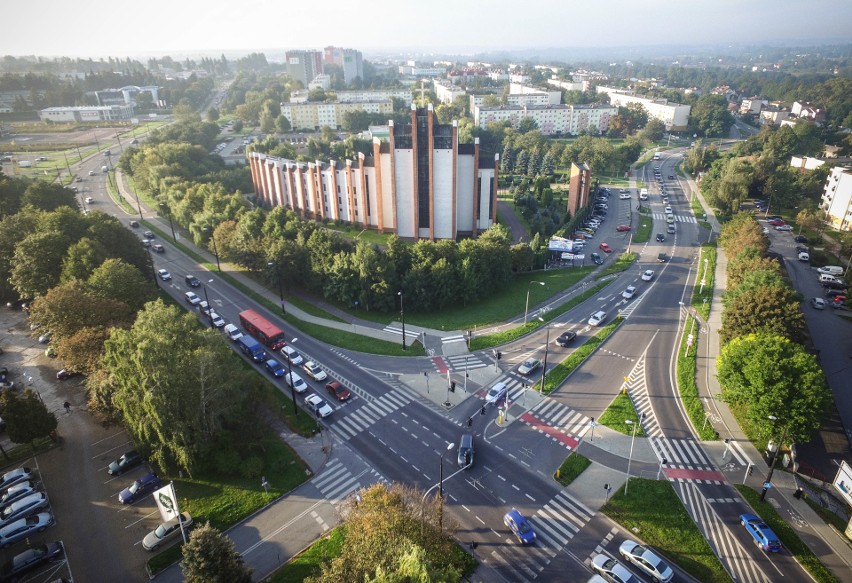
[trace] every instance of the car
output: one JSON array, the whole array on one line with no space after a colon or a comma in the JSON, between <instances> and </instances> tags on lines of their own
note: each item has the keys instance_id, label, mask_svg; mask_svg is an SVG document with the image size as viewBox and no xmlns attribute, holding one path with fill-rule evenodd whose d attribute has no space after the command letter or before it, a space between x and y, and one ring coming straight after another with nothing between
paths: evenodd
<instances>
[{"instance_id":1,"label":"car","mask_svg":"<svg viewBox=\"0 0 852 583\"><path fill-rule=\"evenodd\" d=\"M115 476L120 475L126 471L143 463L144 459L140 452L132 450L123 454L117 459L109 464L108 469L108 474Z\"/></svg>"},{"instance_id":2,"label":"car","mask_svg":"<svg viewBox=\"0 0 852 583\"><path fill-rule=\"evenodd\" d=\"M782 217L775 215L769 215L763 218L768 221L779 221L783 224L784 222L782 218Z\"/></svg>"},{"instance_id":3,"label":"car","mask_svg":"<svg viewBox=\"0 0 852 583\"><path fill-rule=\"evenodd\" d=\"M117 498L121 504L131 504L151 493L162 486L160 478L154 473L149 473L134 481L131 485L120 492Z\"/></svg>"},{"instance_id":4,"label":"car","mask_svg":"<svg viewBox=\"0 0 852 583\"><path fill-rule=\"evenodd\" d=\"M303 363L303 358L296 350L289 346L285 346L280 349L281 354L285 356L291 364L295 365L299 365Z\"/></svg>"},{"instance_id":5,"label":"car","mask_svg":"<svg viewBox=\"0 0 852 583\"><path fill-rule=\"evenodd\" d=\"M607 314L604 310L600 310L591 315L587 323L591 326L597 326L601 325L606 318Z\"/></svg>"},{"instance_id":6,"label":"car","mask_svg":"<svg viewBox=\"0 0 852 583\"><path fill-rule=\"evenodd\" d=\"M142 542L143 548L148 551L154 551L171 539L176 537L181 531L181 522L184 530L189 529L193 523L193 517L188 513L182 513L167 521L162 523L155 529L146 535Z\"/></svg>"},{"instance_id":7,"label":"car","mask_svg":"<svg viewBox=\"0 0 852 583\"><path fill-rule=\"evenodd\" d=\"M508 388L506 384L502 382L498 382L491 387L487 392L485 400L487 404L495 404L505 399L508 391Z\"/></svg>"},{"instance_id":8,"label":"car","mask_svg":"<svg viewBox=\"0 0 852 583\"><path fill-rule=\"evenodd\" d=\"M50 341L52 336L52 332L46 332L38 337L38 342L42 344L48 344Z\"/></svg>"},{"instance_id":9,"label":"car","mask_svg":"<svg viewBox=\"0 0 852 583\"><path fill-rule=\"evenodd\" d=\"M759 517L753 514L747 513L740 515L740 522L752 537L759 548L766 552L777 552L781 551L781 544L778 538L768 525Z\"/></svg>"},{"instance_id":10,"label":"car","mask_svg":"<svg viewBox=\"0 0 852 583\"><path fill-rule=\"evenodd\" d=\"M20 467L4 474L0 480L0 491L4 491L16 484L33 479L33 471L27 467Z\"/></svg>"},{"instance_id":11,"label":"car","mask_svg":"<svg viewBox=\"0 0 852 583\"><path fill-rule=\"evenodd\" d=\"M132 145L136 145L139 144L139 140L135 138L130 141L131 146Z\"/></svg>"},{"instance_id":12,"label":"car","mask_svg":"<svg viewBox=\"0 0 852 583\"><path fill-rule=\"evenodd\" d=\"M840 295L832 298L832 302L829 302L832 308L838 308L843 307L847 299L846 295Z\"/></svg>"},{"instance_id":13,"label":"car","mask_svg":"<svg viewBox=\"0 0 852 583\"><path fill-rule=\"evenodd\" d=\"M824 310L827 305L827 303L823 298L813 297L810 301L811 306L818 310Z\"/></svg>"},{"instance_id":14,"label":"car","mask_svg":"<svg viewBox=\"0 0 852 583\"><path fill-rule=\"evenodd\" d=\"M644 281L650 281L653 279L655 272L652 270L647 270L642 274L641 279Z\"/></svg>"},{"instance_id":15,"label":"car","mask_svg":"<svg viewBox=\"0 0 852 583\"><path fill-rule=\"evenodd\" d=\"M605 581L613 583L640 583L639 579L632 574L627 568L616 560L604 554L598 554L592 558L591 565L592 570L601 575Z\"/></svg>"},{"instance_id":16,"label":"car","mask_svg":"<svg viewBox=\"0 0 852 583\"><path fill-rule=\"evenodd\" d=\"M666 206L664 209L664 213L667 214L673 214L673 211L671 207L670 206Z\"/></svg>"},{"instance_id":17,"label":"car","mask_svg":"<svg viewBox=\"0 0 852 583\"><path fill-rule=\"evenodd\" d=\"M351 398L351 394L349 390L336 380L333 380L325 384L326 391L338 401L342 402Z\"/></svg>"},{"instance_id":18,"label":"car","mask_svg":"<svg viewBox=\"0 0 852 583\"><path fill-rule=\"evenodd\" d=\"M95 173L94 170L90 170L88 173L89 176L94 176Z\"/></svg>"},{"instance_id":19,"label":"car","mask_svg":"<svg viewBox=\"0 0 852 583\"><path fill-rule=\"evenodd\" d=\"M634 296L636 292L636 287L631 285L632 286L628 286L622 294L623 299L632 299Z\"/></svg>"},{"instance_id":20,"label":"car","mask_svg":"<svg viewBox=\"0 0 852 583\"><path fill-rule=\"evenodd\" d=\"M808 247L800 246L796 246L796 248L795 248L797 253L803 253L803 252L807 253L809 252L809 248Z\"/></svg>"},{"instance_id":21,"label":"car","mask_svg":"<svg viewBox=\"0 0 852 583\"><path fill-rule=\"evenodd\" d=\"M674 180L675 178L675 176L673 175L668 175L668 179L670 180Z\"/></svg>"},{"instance_id":22,"label":"car","mask_svg":"<svg viewBox=\"0 0 852 583\"><path fill-rule=\"evenodd\" d=\"M90 204L94 202L94 198L90 196L88 196L84 198L85 202L85 203Z\"/></svg>"},{"instance_id":23,"label":"car","mask_svg":"<svg viewBox=\"0 0 852 583\"><path fill-rule=\"evenodd\" d=\"M200 312L205 315L209 315L210 311L211 313L211 308L207 302L203 300L198 303L198 307Z\"/></svg>"},{"instance_id":24,"label":"car","mask_svg":"<svg viewBox=\"0 0 852 583\"><path fill-rule=\"evenodd\" d=\"M592 252L590 256L592 261L597 265L599 265L603 264L603 259L600 254Z\"/></svg>"},{"instance_id":25,"label":"car","mask_svg":"<svg viewBox=\"0 0 852 583\"><path fill-rule=\"evenodd\" d=\"M224 328L225 333L231 341L236 341L243 336L242 332L240 331L238 327L233 324L227 324Z\"/></svg>"},{"instance_id":26,"label":"car","mask_svg":"<svg viewBox=\"0 0 852 583\"><path fill-rule=\"evenodd\" d=\"M848 285L845 282L838 280L834 281L828 281L822 283L824 289L837 290L844 290L848 289Z\"/></svg>"},{"instance_id":27,"label":"car","mask_svg":"<svg viewBox=\"0 0 852 583\"><path fill-rule=\"evenodd\" d=\"M785 224L785 225L776 226L775 229L777 231L792 231L793 227L790 225Z\"/></svg>"},{"instance_id":28,"label":"car","mask_svg":"<svg viewBox=\"0 0 852 583\"><path fill-rule=\"evenodd\" d=\"M667 214L666 217L666 222L670 224L674 222L674 216L671 214Z\"/></svg>"},{"instance_id":29,"label":"car","mask_svg":"<svg viewBox=\"0 0 852 583\"><path fill-rule=\"evenodd\" d=\"M0 367L0 381L6 381L8 377L9 373L9 371L7 367Z\"/></svg>"},{"instance_id":30,"label":"car","mask_svg":"<svg viewBox=\"0 0 852 583\"><path fill-rule=\"evenodd\" d=\"M0 511L0 529L13 522L26 517L48 506L49 502L45 493L41 492L33 492L11 503Z\"/></svg>"},{"instance_id":31,"label":"car","mask_svg":"<svg viewBox=\"0 0 852 583\"><path fill-rule=\"evenodd\" d=\"M64 368L56 373L57 380L63 381L68 379L79 375L78 372Z\"/></svg>"},{"instance_id":32,"label":"car","mask_svg":"<svg viewBox=\"0 0 852 583\"><path fill-rule=\"evenodd\" d=\"M202 301L198 295L193 292L189 291L184 293L185 298L188 303L193 306L199 305Z\"/></svg>"},{"instance_id":33,"label":"car","mask_svg":"<svg viewBox=\"0 0 852 583\"><path fill-rule=\"evenodd\" d=\"M601 243L599 246L600 249L606 253L610 253L614 250L606 243Z\"/></svg>"},{"instance_id":34,"label":"car","mask_svg":"<svg viewBox=\"0 0 852 583\"><path fill-rule=\"evenodd\" d=\"M805 244L809 243L809 239L805 236L801 235L797 235L794 239L795 242Z\"/></svg>"},{"instance_id":35,"label":"car","mask_svg":"<svg viewBox=\"0 0 852 583\"><path fill-rule=\"evenodd\" d=\"M225 321L216 311L211 311L209 315L213 327L217 328L221 328L225 326Z\"/></svg>"},{"instance_id":36,"label":"car","mask_svg":"<svg viewBox=\"0 0 852 583\"><path fill-rule=\"evenodd\" d=\"M334 410L326 401L316 394L310 394L305 399L305 404L317 417L324 418L332 414Z\"/></svg>"},{"instance_id":37,"label":"car","mask_svg":"<svg viewBox=\"0 0 852 583\"><path fill-rule=\"evenodd\" d=\"M799 261L808 262L810 257L809 258L809 253L806 251L799 251L797 256Z\"/></svg>"},{"instance_id":38,"label":"car","mask_svg":"<svg viewBox=\"0 0 852 583\"><path fill-rule=\"evenodd\" d=\"M768 224L775 227L782 226L786 224L782 219L778 218L767 221L769 222L768 223Z\"/></svg>"},{"instance_id":39,"label":"car","mask_svg":"<svg viewBox=\"0 0 852 583\"><path fill-rule=\"evenodd\" d=\"M155 252L160 253L164 253L165 249L163 245L159 244L152 244L151 249Z\"/></svg>"},{"instance_id":40,"label":"car","mask_svg":"<svg viewBox=\"0 0 852 583\"><path fill-rule=\"evenodd\" d=\"M671 234L675 234L676 232L676 228L674 224L668 224L667 227L667 233Z\"/></svg>"},{"instance_id":41,"label":"car","mask_svg":"<svg viewBox=\"0 0 852 583\"><path fill-rule=\"evenodd\" d=\"M664 234L663 233L660 233L656 234L656 241L659 242L665 242L666 238Z\"/></svg>"},{"instance_id":42,"label":"car","mask_svg":"<svg viewBox=\"0 0 852 583\"><path fill-rule=\"evenodd\" d=\"M146 248L149 248L151 245L151 241L148 239L142 239L141 242L142 246Z\"/></svg>"},{"instance_id":43,"label":"car","mask_svg":"<svg viewBox=\"0 0 852 583\"><path fill-rule=\"evenodd\" d=\"M564 347L569 345L577 336L576 332L569 331L564 332L555 339L555 343L560 346Z\"/></svg>"},{"instance_id":44,"label":"car","mask_svg":"<svg viewBox=\"0 0 852 583\"><path fill-rule=\"evenodd\" d=\"M54 542L49 542L26 550L14 556L0 567L0 579L3 583L15 581L19 580L21 575L47 562L52 562L60 558L63 553L63 547L61 542L58 541Z\"/></svg>"},{"instance_id":45,"label":"car","mask_svg":"<svg viewBox=\"0 0 852 583\"><path fill-rule=\"evenodd\" d=\"M288 386L292 388L296 393L302 393L307 391L308 387L304 380L296 373L292 372L287 374L284 378Z\"/></svg>"},{"instance_id":46,"label":"car","mask_svg":"<svg viewBox=\"0 0 852 583\"><path fill-rule=\"evenodd\" d=\"M14 502L31 494L36 493L36 489L34 483L30 481L26 481L14 485L7 489L0 499L0 508L4 508Z\"/></svg>"},{"instance_id":47,"label":"car","mask_svg":"<svg viewBox=\"0 0 852 583\"><path fill-rule=\"evenodd\" d=\"M149 239L154 239L155 237L154 233L152 231L148 230L143 233L144 237L148 238Z\"/></svg>"},{"instance_id":48,"label":"car","mask_svg":"<svg viewBox=\"0 0 852 583\"><path fill-rule=\"evenodd\" d=\"M51 346L47 346L49 347L45 350L45 356L49 357L50 358L54 358L57 356L55 348Z\"/></svg>"},{"instance_id":49,"label":"car","mask_svg":"<svg viewBox=\"0 0 852 583\"><path fill-rule=\"evenodd\" d=\"M158 271L158 275L162 281L170 281L172 278L171 274L165 269L159 269Z\"/></svg>"},{"instance_id":50,"label":"car","mask_svg":"<svg viewBox=\"0 0 852 583\"><path fill-rule=\"evenodd\" d=\"M269 359L264 362L265 367L274 377L278 378L283 377L286 373L285 369L281 363L274 359Z\"/></svg>"},{"instance_id":51,"label":"car","mask_svg":"<svg viewBox=\"0 0 852 583\"><path fill-rule=\"evenodd\" d=\"M649 198L648 194L644 193L640 193L639 198L642 201L647 201Z\"/></svg>"},{"instance_id":52,"label":"car","mask_svg":"<svg viewBox=\"0 0 852 583\"><path fill-rule=\"evenodd\" d=\"M129 226L133 228L137 228L140 226L139 222L135 220L131 220L130 222L129 220Z\"/></svg>"},{"instance_id":53,"label":"car","mask_svg":"<svg viewBox=\"0 0 852 583\"><path fill-rule=\"evenodd\" d=\"M826 290L825 292L825 296L831 298L835 298L839 296L844 296L846 295L844 291L840 290Z\"/></svg>"},{"instance_id":54,"label":"car","mask_svg":"<svg viewBox=\"0 0 852 583\"><path fill-rule=\"evenodd\" d=\"M826 274L838 276L843 274L843 268L839 266L825 266L817 268L817 272L821 274Z\"/></svg>"},{"instance_id":55,"label":"car","mask_svg":"<svg viewBox=\"0 0 852 583\"><path fill-rule=\"evenodd\" d=\"M631 230L631 227L628 225L620 225L616 227L616 231L621 232L626 232Z\"/></svg>"},{"instance_id":56,"label":"car","mask_svg":"<svg viewBox=\"0 0 852 583\"><path fill-rule=\"evenodd\" d=\"M627 539L619 546L619 553L629 562L660 583L667 583L672 580L674 573L671 567L650 549L634 541Z\"/></svg>"},{"instance_id":57,"label":"car","mask_svg":"<svg viewBox=\"0 0 852 583\"><path fill-rule=\"evenodd\" d=\"M619 199L624 200L629 200L631 197L629 193L622 193L619 195Z\"/></svg>"},{"instance_id":58,"label":"car","mask_svg":"<svg viewBox=\"0 0 852 583\"><path fill-rule=\"evenodd\" d=\"M83 178L81 176L77 176L75 179L76 182L82 182L83 180Z\"/></svg>"},{"instance_id":59,"label":"car","mask_svg":"<svg viewBox=\"0 0 852 583\"><path fill-rule=\"evenodd\" d=\"M322 381L327 378L327 374L316 362L312 361L308 361L303 365L303 369L307 375L311 378L316 381Z\"/></svg>"},{"instance_id":60,"label":"car","mask_svg":"<svg viewBox=\"0 0 852 583\"><path fill-rule=\"evenodd\" d=\"M658 262L664 263L665 262L668 260L666 253L662 252L658 254Z\"/></svg>"},{"instance_id":61,"label":"car","mask_svg":"<svg viewBox=\"0 0 852 583\"><path fill-rule=\"evenodd\" d=\"M509 528L521 544L531 544L535 541L536 536L531 524L519 511L514 508L504 515L503 520L504 524Z\"/></svg>"},{"instance_id":62,"label":"car","mask_svg":"<svg viewBox=\"0 0 852 583\"><path fill-rule=\"evenodd\" d=\"M50 513L44 512L29 516L16 521L0 529L0 548L6 548L37 533L42 532L54 523L54 518Z\"/></svg>"},{"instance_id":63,"label":"car","mask_svg":"<svg viewBox=\"0 0 852 583\"><path fill-rule=\"evenodd\" d=\"M196 277L192 275L186 275L185 278L185 283L191 287L200 287L201 283L199 279Z\"/></svg>"},{"instance_id":64,"label":"car","mask_svg":"<svg viewBox=\"0 0 852 583\"><path fill-rule=\"evenodd\" d=\"M522 375L528 375L538 369L542 364L540 360L532 358L529 358L520 365L518 369L518 373Z\"/></svg>"}]
</instances>

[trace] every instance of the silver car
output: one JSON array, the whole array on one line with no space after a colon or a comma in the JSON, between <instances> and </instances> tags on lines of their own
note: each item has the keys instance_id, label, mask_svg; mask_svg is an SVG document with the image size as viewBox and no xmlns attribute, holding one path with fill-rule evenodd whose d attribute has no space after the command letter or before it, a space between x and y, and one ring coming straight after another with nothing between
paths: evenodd
<instances>
[{"instance_id":1,"label":"silver car","mask_svg":"<svg viewBox=\"0 0 852 583\"><path fill-rule=\"evenodd\" d=\"M14 502L5 508L0 513L0 529L18 520L36 512L48 506L48 500L46 494L40 492L36 492Z\"/></svg>"},{"instance_id":2,"label":"silver car","mask_svg":"<svg viewBox=\"0 0 852 583\"><path fill-rule=\"evenodd\" d=\"M0 548L5 548L46 529L48 527L54 524L54 517L49 513L43 512L15 521L0 529Z\"/></svg>"},{"instance_id":3,"label":"silver car","mask_svg":"<svg viewBox=\"0 0 852 583\"><path fill-rule=\"evenodd\" d=\"M193 520L190 514L186 513L181 513L180 520L177 516L168 521L160 524L157 528L146 535L143 540L142 545L145 550L150 551L157 550L160 546L179 535L181 528L180 522L184 523L182 527L186 530L193 524Z\"/></svg>"}]
</instances>

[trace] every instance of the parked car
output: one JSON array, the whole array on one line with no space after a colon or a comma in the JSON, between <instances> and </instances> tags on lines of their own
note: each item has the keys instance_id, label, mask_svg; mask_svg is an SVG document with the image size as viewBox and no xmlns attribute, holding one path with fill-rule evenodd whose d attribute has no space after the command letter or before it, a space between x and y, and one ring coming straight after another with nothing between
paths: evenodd
<instances>
[{"instance_id":1,"label":"parked car","mask_svg":"<svg viewBox=\"0 0 852 583\"><path fill-rule=\"evenodd\" d=\"M170 281L172 278L171 274L165 269L159 269L158 271L158 275L161 280L165 282L166 281Z\"/></svg>"},{"instance_id":2,"label":"parked car","mask_svg":"<svg viewBox=\"0 0 852 583\"><path fill-rule=\"evenodd\" d=\"M304 380L296 373L292 372L285 375L285 380L288 386L292 388L296 393L303 393L307 391L308 387Z\"/></svg>"},{"instance_id":3,"label":"parked car","mask_svg":"<svg viewBox=\"0 0 852 583\"><path fill-rule=\"evenodd\" d=\"M601 575L604 581L614 583L640 583L639 579L632 574L627 568L616 560L604 554L598 554L592 558L591 565L592 570Z\"/></svg>"},{"instance_id":4,"label":"parked car","mask_svg":"<svg viewBox=\"0 0 852 583\"><path fill-rule=\"evenodd\" d=\"M785 225L776 226L775 229L777 231L792 231L793 227L790 225L785 224Z\"/></svg>"},{"instance_id":5,"label":"parked car","mask_svg":"<svg viewBox=\"0 0 852 583\"><path fill-rule=\"evenodd\" d=\"M620 225L616 227L616 231L621 232L626 232L631 230L631 227L628 225Z\"/></svg>"},{"instance_id":6,"label":"parked car","mask_svg":"<svg viewBox=\"0 0 852 583\"><path fill-rule=\"evenodd\" d=\"M777 219L769 220L768 223L770 225L776 227L785 225L785 223L782 219L778 218Z\"/></svg>"},{"instance_id":7,"label":"parked car","mask_svg":"<svg viewBox=\"0 0 852 583\"><path fill-rule=\"evenodd\" d=\"M577 336L576 332L569 331L564 332L556 338L555 343L560 346L564 347L569 345Z\"/></svg>"},{"instance_id":8,"label":"parked car","mask_svg":"<svg viewBox=\"0 0 852 583\"><path fill-rule=\"evenodd\" d=\"M505 399L508 391L507 385L502 382L498 382L491 387L487 393L485 399L487 404L495 404Z\"/></svg>"},{"instance_id":9,"label":"parked car","mask_svg":"<svg viewBox=\"0 0 852 583\"><path fill-rule=\"evenodd\" d=\"M541 366L542 366L542 362L537 359L531 358L526 360L520 365L518 369L518 373L522 375L528 375L535 371Z\"/></svg>"},{"instance_id":10,"label":"parked car","mask_svg":"<svg viewBox=\"0 0 852 583\"><path fill-rule=\"evenodd\" d=\"M42 344L48 344L50 341L52 337L52 333L51 332L47 332L43 334L41 334L38 338L38 342Z\"/></svg>"},{"instance_id":11,"label":"parked car","mask_svg":"<svg viewBox=\"0 0 852 583\"><path fill-rule=\"evenodd\" d=\"M504 523L511 531L521 544L531 544L535 541L536 536L531 524L519 511L514 508L505 514L503 519Z\"/></svg>"},{"instance_id":12,"label":"parked car","mask_svg":"<svg viewBox=\"0 0 852 583\"><path fill-rule=\"evenodd\" d=\"M801 235L797 235L793 240L797 243L801 243L805 244L809 243L809 239L805 236Z\"/></svg>"},{"instance_id":13,"label":"parked car","mask_svg":"<svg viewBox=\"0 0 852 583\"><path fill-rule=\"evenodd\" d=\"M601 243L599 246L600 249L606 253L610 253L614 250L606 243Z\"/></svg>"},{"instance_id":14,"label":"parked car","mask_svg":"<svg viewBox=\"0 0 852 583\"><path fill-rule=\"evenodd\" d=\"M312 393L305 398L305 404L315 415L321 418L325 418L332 414L334 410L327 402L318 395Z\"/></svg>"},{"instance_id":15,"label":"parked car","mask_svg":"<svg viewBox=\"0 0 852 583\"><path fill-rule=\"evenodd\" d=\"M46 512L33 515L16 521L0 529L0 548L6 548L24 539L43 531L54 523L54 517L49 513Z\"/></svg>"},{"instance_id":16,"label":"parked car","mask_svg":"<svg viewBox=\"0 0 852 583\"><path fill-rule=\"evenodd\" d=\"M778 538L768 525L764 521L754 514L746 513L740 515L740 521L754 540L756 545L762 550L766 552L777 552L781 551L781 544Z\"/></svg>"},{"instance_id":17,"label":"parked car","mask_svg":"<svg viewBox=\"0 0 852 583\"><path fill-rule=\"evenodd\" d=\"M603 264L603 259L600 254L592 252L590 255L591 260L597 265L599 265Z\"/></svg>"},{"instance_id":18,"label":"parked car","mask_svg":"<svg viewBox=\"0 0 852 583\"><path fill-rule=\"evenodd\" d=\"M177 516L167 521L162 523L155 529L145 536L142 543L143 548L148 551L154 551L170 540L178 536L181 531L181 522L183 525L183 529L187 530L193 525L193 517L188 513L182 513Z\"/></svg>"},{"instance_id":19,"label":"parked car","mask_svg":"<svg viewBox=\"0 0 852 583\"><path fill-rule=\"evenodd\" d=\"M327 374L316 362L312 361L308 361L303 365L303 369L307 375L311 378L316 381L322 381L327 378Z\"/></svg>"},{"instance_id":20,"label":"parked car","mask_svg":"<svg viewBox=\"0 0 852 583\"><path fill-rule=\"evenodd\" d=\"M647 270L642 274L641 279L644 281L650 281L653 279L655 271L651 270Z\"/></svg>"},{"instance_id":21,"label":"parked car","mask_svg":"<svg viewBox=\"0 0 852 583\"><path fill-rule=\"evenodd\" d=\"M350 391L339 382L335 380L333 380L325 384L326 391L334 397L338 401L345 401L352 397Z\"/></svg>"},{"instance_id":22,"label":"parked car","mask_svg":"<svg viewBox=\"0 0 852 583\"><path fill-rule=\"evenodd\" d=\"M4 474L0 480L0 491L4 491L16 484L29 480L33 477L33 473L31 469L27 467L21 467Z\"/></svg>"},{"instance_id":23,"label":"parked car","mask_svg":"<svg viewBox=\"0 0 852 583\"><path fill-rule=\"evenodd\" d=\"M598 326L602 324L607 317L607 313L601 310L596 312L589 318L588 323L591 326Z\"/></svg>"},{"instance_id":24,"label":"parked car","mask_svg":"<svg viewBox=\"0 0 852 583\"><path fill-rule=\"evenodd\" d=\"M621 193L618 197L622 200L628 200L631 198L629 193Z\"/></svg>"},{"instance_id":25,"label":"parked car","mask_svg":"<svg viewBox=\"0 0 852 583\"><path fill-rule=\"evenodd\" d=\"M32 492L26 496L15 501L3 508L0 512L0 528L4 527L13 522L26 517L37 512L42 509L47 507L49 503L46 494L42 492Z\"/></svg>"},{"instance_id":26,"label":"parked car","mask_svg":"<svg viewBox=\"0 0 852 583\"><path fill-rule=\"evenodd\" d=\"M7 582L17 581L21 575L47 562L51 562L60 558L63 552L62 542L49 542L29 549L14 556L0 568L0 582L6 583Z\"/></svg>"},{"instance_id":27,"label":"parked car","mask_svg":"<svg viewBox=\"0 0 852 583\"><path fill-rule=\"evenodd\" d=\"M274 359L267 359L264 364L265 367L274 377L278 378L283 377L286 373L285 369L281 363Z\"/></svg>"},{"instance_id":28,"label":"parked car","mask_svg":"<svg viewBox=\"0 0 852 583\"><path fill-rule=\"evenodd\" d=\"M626 540L619 546L619 552L626 560L657 581L661 583L667 583L672 580L674 573L671 567L666 563L650 549L632 540Z\"/></svg>"},{"instance_id":29,"label":"parked car","mask_svg":"<svg viewBox=\"0 0 852 583\"><path fill-rule=\"evenodd\" d=\"M123 454L117 459L109 464L108 469L108 475L119 475L130 469L139 465L144 461L143 456L137 450L132 450Z\"/></svg>"},{"instance_id":30,"label":"parked car","mask_svg":"<svg viewBox=\"0 0 852 583\"><path fill-rule=\"evenodd\" d=\"M34 483L30 481L26 481L14 485L7 489L0 498L0 509L4 508L14 502L31 494L37 493Z\"/></svg>"},{"instance_id":31,"label":"parked car","mask_svg":"<svg viewBox=\"0 0 852 583\"><path fill-rule=\"evenodd\" d=\"M160 478L154 473L148 473L141 478L135 481L128 487L121 491L118 496L119 502L123 504L131 504L151 493L162 486Z\"/></svg>"}]
</instances>

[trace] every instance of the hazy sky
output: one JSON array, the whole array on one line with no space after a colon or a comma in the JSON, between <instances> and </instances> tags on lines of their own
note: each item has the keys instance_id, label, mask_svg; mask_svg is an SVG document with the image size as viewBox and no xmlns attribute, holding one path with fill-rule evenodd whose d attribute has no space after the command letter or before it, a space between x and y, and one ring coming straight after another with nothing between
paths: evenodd
<instances>
[{"instance_id":1,"label":"hazy sky","mask_svg":"<svg viewBox=\"0 0 852 583\"><path fill-rule=\"evenodd\" d=\"M795 44L796 39L852 39L852 0L778 0L769 3L738 0L372 0L144 0L70 0L3 0L0 10L0 55L129 56L215 50L258 50L284 48L321 48L329 44L361 49L398 48L460 52L503 48L606 47L649 45L721 43L751 44L769 41Z\"/></svg>"}]
</instances>

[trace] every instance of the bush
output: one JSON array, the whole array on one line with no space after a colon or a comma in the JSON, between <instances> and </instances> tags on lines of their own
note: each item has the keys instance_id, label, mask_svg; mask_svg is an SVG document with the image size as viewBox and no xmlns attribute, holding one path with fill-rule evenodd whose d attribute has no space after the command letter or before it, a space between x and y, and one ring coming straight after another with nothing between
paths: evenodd
<instances>
[{"instance_id":1,"label":"bush","mask_svg":"<svg viewBox=\"0 0 852 583\"><path fill-rule=\"evenodd\" d=\"M258 456L251 456L244 460L240 465L240 472L242 477L247 479L252 478L256 478L262 475L263 469L263 462Z\"/></svg>"}]
</instances>

